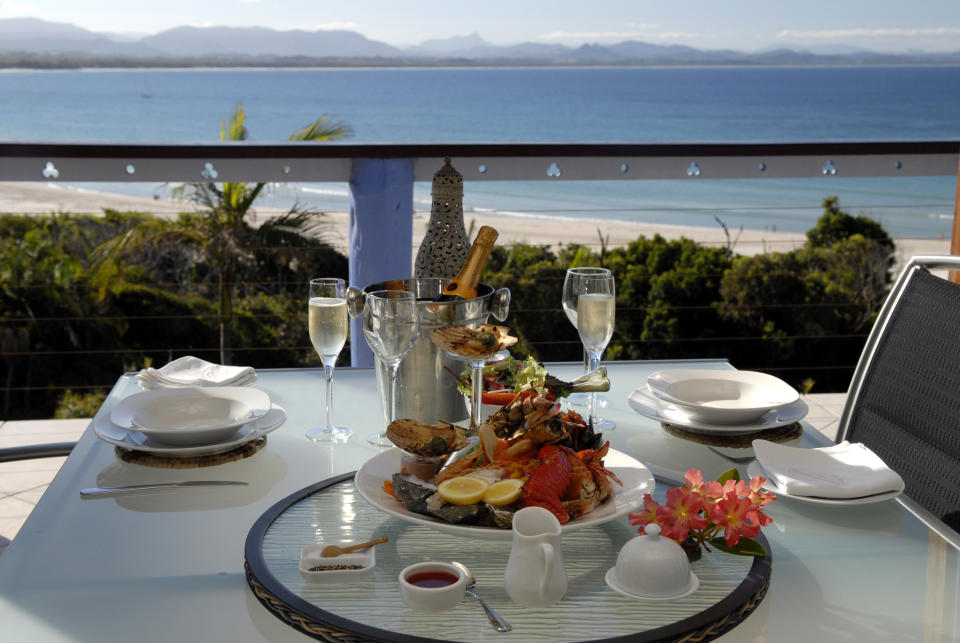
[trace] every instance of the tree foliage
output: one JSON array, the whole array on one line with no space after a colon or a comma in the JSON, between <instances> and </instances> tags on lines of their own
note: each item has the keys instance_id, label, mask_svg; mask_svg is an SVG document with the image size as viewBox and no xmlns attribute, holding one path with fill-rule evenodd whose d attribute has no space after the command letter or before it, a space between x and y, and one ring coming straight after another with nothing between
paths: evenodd
<instances>
[{"instance_id":1,"label":"tree foliage","mask_svg":"<svg viewBox=\"0 0 960 643\"><path fill-rule=\"evenodd\" d=\"M569 266L602 265L612 270L617 284L617 327L604 359L726 358L739 368L771 371L803 389L806 381L815 380L818 390L844 390L868 332L889 288L893 242L879 224L864 217L854 217L840 210L835 196L824 200L824 212L801 248L788 252L733 257L725 249L703 247L688 239L639 238L624 248L606 249L601 255L577 245L562 248L556 255L546 248L523 246L497 249L483 278L491 284L510 286L513 296L510 324L521 339L517 349L546 361L576 361L582 349L576 332L560 308L564 273Z\"/></svg>"},{"instance_id":2,"label":"tree foliage","mask_svg":"<svg viewBox=\"0 0 960 643\"><path fill-rule=\"evenodd\" d=\"M840 210L838 197L833 196L823 199L824 213L819 219L815 227L807 232L807 238L810 245L817 247L828 247L855 235L859 235L867 239L872 239L889 251L893 251L894 245L893 241L879 223L865 216L852 216Z\"/></svg>"},{"instance_id":3,"label":"tree foliage","mask_svg":"<svg viewBox=\"0 0 960 643\"><path fill-rule=\"evenodd\" d=\"M93 385L111 384L119 373L191 353L216 361L218 340L218 310L216 304L216 257L206 252L202 244L184 232L184 221L170 221L140 214L106 211L103 217L62 215L38 216L0 216L0 354L4 386L3 417L51 417L62 387L71 387L73 396L63 402L67 408L77 407L76 400ZM267 235L277 246L254 247L237 276L244 283L235 302L237 344L245 348L236 357L259 368L303 365L313 352L300 349L309 345L303 301L307 281L316 275L347 276L347 258L312 236L288 244ZM94 249L112 247L108 257ZM293 231L281 231L283 240Z\"/></svg>"},{"instance_id":4,"label":"tree foliage","mask_svg":"<svg viewBox=\"0 0 960 643\"><path fill-rule=\"evenodd\" d=\"M512 289L509 324L520 338L517 351L547 361L581 361L583 350L576 331L561 309L562 287L567 267L604 264L614 273L617 285L617 327L604 359L723 357L739 368L771 371L801 388L805 380L816 380L816 391L844 390L867 333L888 289L892 242L879 225L840 211L834 199L825 200L825 211L803 247L789 252L730 257L724 249L702 247L691 241L640 237L627 246L596 253L579 244L552 248L520 244L495 248L482 280ZM196 233L212 213L186 213L173 221L135 213L105 212L104 216L0 216L0 362L4 384L3 417L51 417L60 390L71 389L61 408L86 409L90 384L112 384L118 373L191 353L216 360L219 341L221 255L209 249L210 230ZM300 211L251 229L258 241L238 251L232 279L237 293L230 303L237 362L260 367L298 366L314 359L306 327L304 287L309 278L321 275L347 277L347 259L324 243L314 215Z\"/></svg>"},{"instance_id":5,"label":"tree foliage","mask_svg":"<svg viewBox=\"0 0 960 643\"><path fill-rule=\"evenodd\" d=\"M174 193L200 207L199 212L181 216L173 234L187 237L201 246L204 252L215 258L220 344L220 361L228 365L232 360L234 300L238 295L243 272L249 272L251 262L255 261L253 249L272 242L283 244L288 254L312 237L316 238L318 213L302 209L296 204L285 214L269 218L256 225L249 219L255 202L266 187L267 183L215 182L215 169L207 168L209 181L182 185ZM325 114L292 133L288 140L304 142L328 141L349 136L352 131L344 123L331 121ZM247 140L249 135L245 122L245 109L239 104L228 121L220 123L220 140L239 142Z\"/></svg>"}]
</instances>

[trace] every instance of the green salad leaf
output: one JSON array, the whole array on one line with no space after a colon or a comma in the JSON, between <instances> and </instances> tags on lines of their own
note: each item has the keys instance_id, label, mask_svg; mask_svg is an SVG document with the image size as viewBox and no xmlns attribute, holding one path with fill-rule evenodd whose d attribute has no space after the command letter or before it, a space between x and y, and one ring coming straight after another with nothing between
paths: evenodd
<instances>
[{"instance_id":1,"label":"green salad leaf","mask_svg":"<svg viewBox=\"0 0 960 643\"><path fill-rule=\"evenodd\" d=\"M497 375L495 385L486 384L484 390L507 390L516 391L528 386L535 386L543 383L547 373L546 369L533 358L529 357L522 362L509 355L506 359L488 364L483 368L484 380L489 379L485 376ZM458 390L467 395L472 393L470 368L461 371L458 380Z\"/></svg>"}]
</instances>

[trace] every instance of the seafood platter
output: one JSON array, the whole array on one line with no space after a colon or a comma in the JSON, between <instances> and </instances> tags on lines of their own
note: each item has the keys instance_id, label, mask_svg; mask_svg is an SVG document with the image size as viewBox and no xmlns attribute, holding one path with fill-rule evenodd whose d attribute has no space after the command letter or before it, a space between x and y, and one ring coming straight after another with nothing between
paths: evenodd
<instances>
[{"instance_id":1,"label":"seafood platter","mask_svg":"<svg viewBox=\"0 0 960 643\"><path fill-rule=\"evenodd\" d=\"M477 428L476 435L468 436L467 429L444 422L429 424L408 418L395 420L387 428L387 436L396 447L368 460L356 474L356 486L363 497L377 508L402 519L456 534L490 538L510 538L513 513L526 506L540 506L554 514L565 531L600 523L622 516L642 503L643 494L654 491L653 475L640 462L614 449L578 412L564 408L560 401L582 383L567 383L547 375L540 382L517 388L511 399ZM586 378L589 390L610 388L604 373Z\"/></svg>"}]
</instances>

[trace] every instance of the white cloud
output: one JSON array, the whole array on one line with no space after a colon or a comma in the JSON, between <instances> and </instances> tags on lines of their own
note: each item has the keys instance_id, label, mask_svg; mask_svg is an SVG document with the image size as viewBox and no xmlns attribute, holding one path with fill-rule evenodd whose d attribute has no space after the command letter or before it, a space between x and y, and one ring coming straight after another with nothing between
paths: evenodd
<instances>
[{"instance_id":1,"label":"white cloud","mask_svg":"<svg viewBox=\"0 0 960 643\"><path fill-rule=\"evenodd\" d=\"M935 28L888 28L868 29L864 28L825 30L782 30L776 37L786 39L800 38L821 39L854 38L922 37L938 37L943 36L950 37L960 35L960 28L954 27L939 27Z\"/></svg>"},{"instance_id":2,"label":"white cloud","mask_svg":"<svg viewBox=\"0 0 960 643\"><path fill-rule=\"evenodd\" d=\"M598 41L619 42L632 39L655 40L680 40L702 37L698 34L686 32L662 32L640 31L606 31L584 32L555 31L536 36L536 40L566 42L575 41L579 42L590 41Z\"/></svg>"},{"instance_id":3,"label":"white cloud","mask_svg":"<svg viewBox=\"0 0 960 643\"><path fill-rule=\"evenodd\" d=\"M716 38L718 36L711 34L703 34L692 32L661 32L648 35L647 38L654 40L689 40L693 39L702 40L707 40Z\"/></svg>"},{"instance_id":4,"label":"white cloud","mask_svg":"<svg viewBox=\"0 0 960 643\"><path fill-rule=\"evenodd\" d=\"M356 31L361 27L358 23L347 21L341 22L332 22L313 25L311 29L319 31L340 30L351 30Z\"/></svg>"},{"instance_id":5,"label":"white cloud","mask_svg":"<svg viewBox=\"0 0 960 643\"><path fill-rule=\"evenodd\" d=\"M255 4L260 2L260 0L238 0L242 3L249 4Z\"/></svg>"},{"instance_id":6,"label":"white cloud","mask_svg":"<svg viewBox=\"0 0 960 643\"><path fill-rule=\"evenodd\" d=\"M37 5L7 0L0 0L0 17L9 17L29 15L39 13L39 8Z\"/></svg>"}]
</instances>

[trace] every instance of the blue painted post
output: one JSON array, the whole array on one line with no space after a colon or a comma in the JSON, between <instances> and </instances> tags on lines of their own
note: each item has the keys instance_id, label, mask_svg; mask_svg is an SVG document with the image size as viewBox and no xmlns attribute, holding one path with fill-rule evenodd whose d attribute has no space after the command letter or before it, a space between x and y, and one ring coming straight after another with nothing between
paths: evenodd
<instances>
[{"instance_id":1,"label":"blue painted post","mask_svg":"<svg viewBox=\"0 0 960 643\"><path fill-rule=\"evenodd\" d=\"M412 265L413 187L413 162L409 159L354 159L349 186L349 284L361 288L382 281L411 277ZM374 358L363 336L360 318L351 321L351 366L373 366Z\"/></svg>"}]
</instances>

